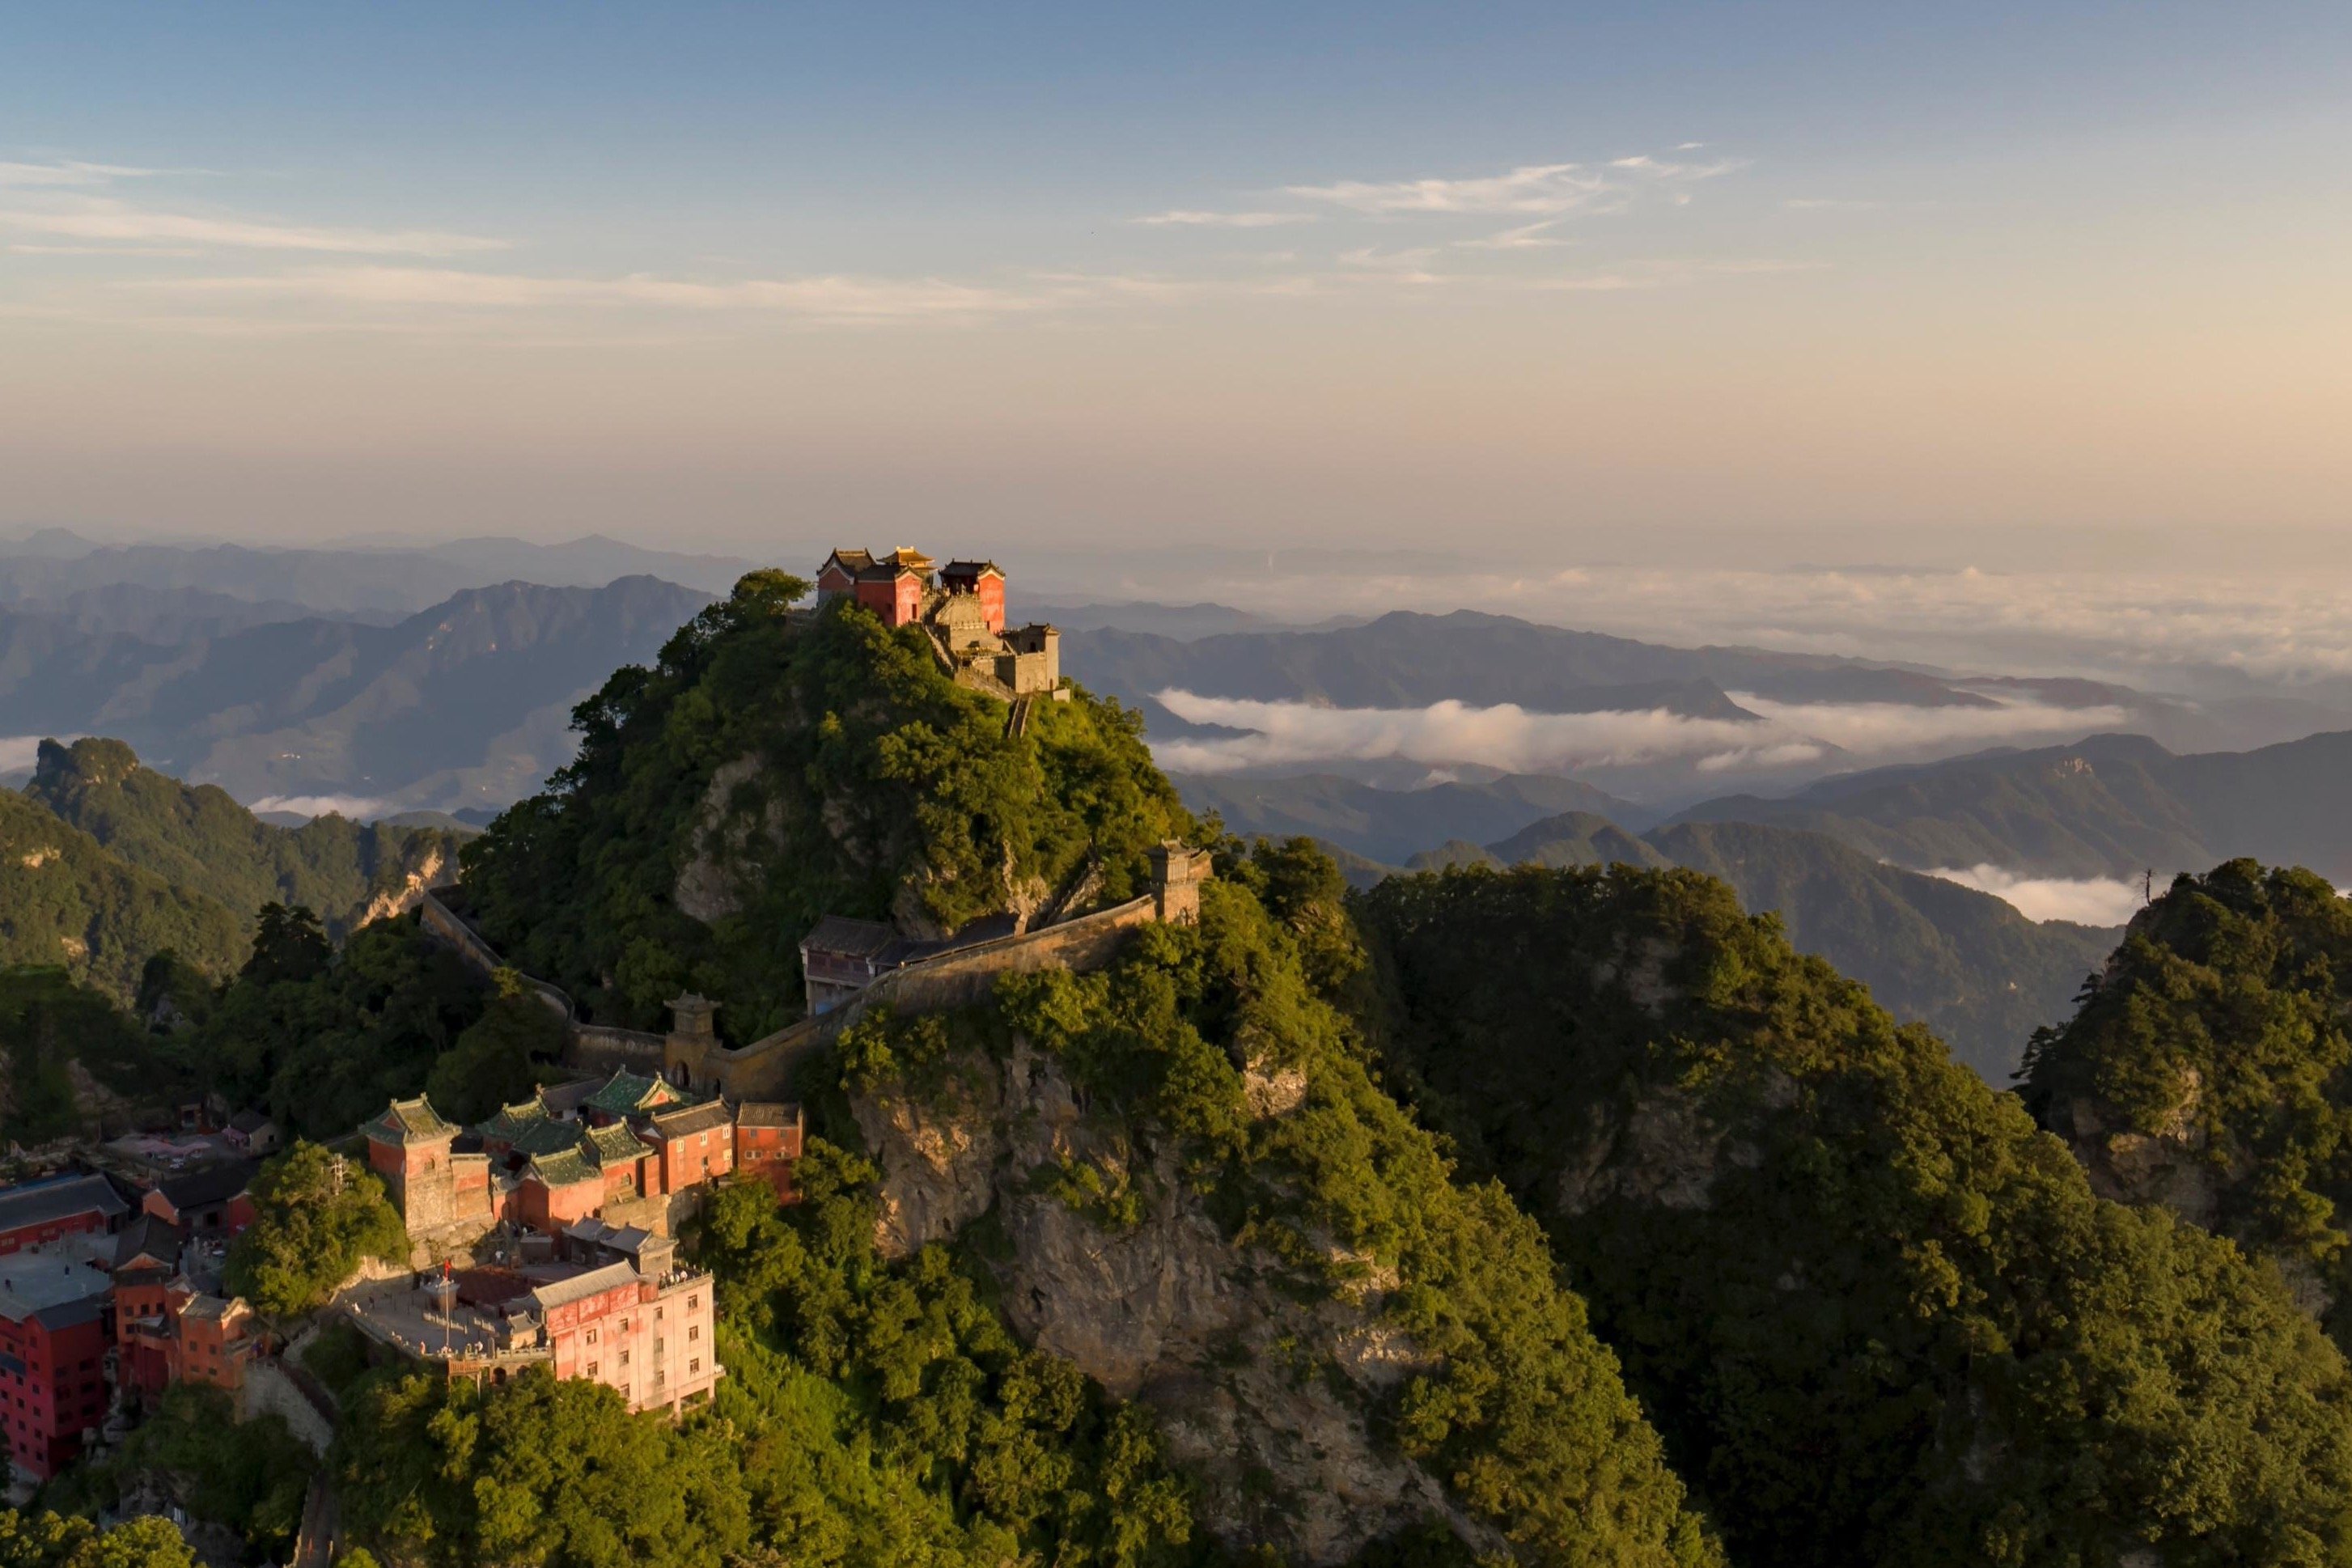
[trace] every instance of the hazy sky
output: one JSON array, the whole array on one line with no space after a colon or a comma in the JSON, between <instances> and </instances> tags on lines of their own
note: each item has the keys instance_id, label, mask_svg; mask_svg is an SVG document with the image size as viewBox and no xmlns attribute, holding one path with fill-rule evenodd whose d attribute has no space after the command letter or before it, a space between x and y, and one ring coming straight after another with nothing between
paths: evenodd
<instances>
[{"instance_id":1,"label":"hazy sky","mask_svg":"<svg viewBox=\"0 0 2352 1568\"><path fill-rule=\"evenodd\" d=\"M2168 541L2251 562L2275 531L2303 558L2352 520L2352 9L2256 4L741 8L20 8L0 39L0 523L312 542L354 532L619 534L654 543L749 551L777 538L1299 546L1358 541L1569 558L2012 560L2059 535L2147 563Z\"/></svg>"}]
</instances>

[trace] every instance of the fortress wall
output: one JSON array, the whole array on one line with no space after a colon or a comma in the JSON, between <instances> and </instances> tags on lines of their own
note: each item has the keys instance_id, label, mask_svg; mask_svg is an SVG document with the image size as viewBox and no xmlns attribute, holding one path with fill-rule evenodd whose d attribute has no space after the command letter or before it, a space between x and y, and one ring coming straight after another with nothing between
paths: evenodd
<instances>
[{"instance_id":1,"label":"fortress wall","mask_svg":"<svg viewBox=\"0 0 2352 1568\"><path fill-rule=\"evenodd\" d=\"M486 977L491 977L505 964L496 951L467 922L444 903L431 889L422 894L418 906L426 931L452 946L461 958ZM526 975L523 980L545 1005L569 1023L575 1009L567 994L553 984Z\"/></svg>"},{"instance_id":2,"label":"fortress wall","mask_svg":"<svg viewBox=\"0 0 2352 1568\"><path fill-rule=\"evenodd\" d=\"M568 1065L606 1072L621 1068L650 1076L662 1072L665 1061L665 1036L602 1026L573 1025L563 1058Z\"/></svg>"},{"instance_id":3,"label":"fortress wall","mask_svg":"<svg viewBox=\"0 0 2352 1568\"><path fill-rule=\"evenodd\" d=\"M834 1011L803 1021L735 1051L711 1050L688 1065L697 1086L713 1079L735 1099L774 1099L788 1096L794 1068L824 1047L868 1006L881 1003L906 1014L935 1012L985 1002L1002 975L1058 968L1087 971L1106 965L1129 931L1157 920L1156 900L1150 895L1065 923L932 959L890 973Z\"/></svg>"}]
</instances>

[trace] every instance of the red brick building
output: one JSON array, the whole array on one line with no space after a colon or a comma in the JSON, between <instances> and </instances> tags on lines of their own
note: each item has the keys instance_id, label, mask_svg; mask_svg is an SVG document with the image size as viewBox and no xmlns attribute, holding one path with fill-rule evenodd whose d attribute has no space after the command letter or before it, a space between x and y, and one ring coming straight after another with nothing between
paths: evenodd
<instances>
[{"instance_id":1,"label":"red brick building","mask_svg":"<svg viewBox=\"0 0 2352 1568\"><path fill-rule=\"evenodd\" d=\"M940 586L950 594L973 595L977 600L987 632L1002 637L1005 628L1005 574L992 561L952 561L938 574Z\"/></svg>"},{"instance_id":2,"label":"red brick building","mask_svg":"<svg viewBox=\"0 0 2352 1568\"><path fill-rule=\"evenodd\" d=\"M108 1335L106 1299L110 1281L103 1271L63 1255L20 1251L0 1261L0 1427L5 1430L7 1456L14 1464L46 1482L80 1453L84 1433L100 1426L109 1401L102 1370Z\"/></svg>"},{"instance_id":3,"label":"red brick building","mask_svg":"<svg viewBox=\"0 0 2352 1568\"><path fill-rule=\"evenodd\" d=\"M0 1190L0 1257L47 1244L75 1234L116 1232L130 1211L130 1205L105 1176L89 1172L56 1175Z\"/></svg>"}]
</instances>

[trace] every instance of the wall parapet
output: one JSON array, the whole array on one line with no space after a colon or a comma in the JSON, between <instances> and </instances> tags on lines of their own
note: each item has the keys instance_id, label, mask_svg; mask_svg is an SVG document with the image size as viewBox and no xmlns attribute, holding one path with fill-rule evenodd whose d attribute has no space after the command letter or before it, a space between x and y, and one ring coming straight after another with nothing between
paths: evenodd
<instances>
[{"instance_id":1,"label":"wall parapet","mask_svg":"<svg viewBox=\"0 0 2352 1568\"><path fill-rule=\"evenodd\" d=\"M1003 975L1051 969L1094 970L1107 964L1130 931L1162 919L1160 896L1146 894L1108 909L923 959L889 972L833 1010L797 1022L740 1047L724 1047L712 1036L662 1035L579 1022L569 995L552 984L525 976L528 984L567 1022L565 1065L599 1071L660 1072L698 1089L715 1089L740 1100L785 1096L795 1069L876 1004L911 1013L938 1012L984 1002ZM498 952L433 890L425 892L419 906L427 929L452 945L467 963L488 975L505 966Z\"/></svg>"}]
</instances>

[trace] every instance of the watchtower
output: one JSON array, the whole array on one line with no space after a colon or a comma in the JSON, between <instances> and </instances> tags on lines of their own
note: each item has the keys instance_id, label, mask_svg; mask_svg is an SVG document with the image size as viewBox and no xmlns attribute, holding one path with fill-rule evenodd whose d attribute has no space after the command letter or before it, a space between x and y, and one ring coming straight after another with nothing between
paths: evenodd
<instances>
[{"instance_id":1,"label":"watchtower","mask_svg":"<svg viewBox=\"0 0 2352 1568\"><path fill-rule=\"evenodd\" d=\"M719 1005L690 991L667 1003L673 1015L672 1026L664 1042L664 1065L667 1078L676 1085L703 1089L714 1080L710 1059L719 1048L713 1016Z\"/></svg>"},{"instance_id":2,"label":"watchtower","mask_svg":"<svg viewBox=\"0 0 2352 1568\"><path fill-rule=\"evenodd\" d=\"M1157 918L1165 924L1197 925L1200 915L1200 884L1213 874L1213 857L1209 851L1194 849L1174 840L1167 840L1149 850Z\"/></svg>"}]
</instances>

